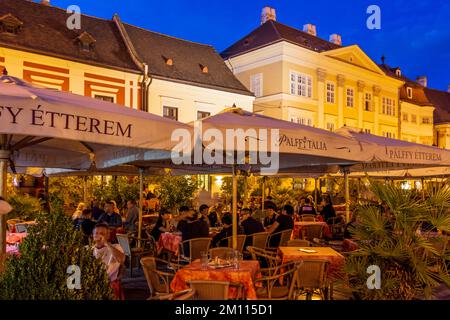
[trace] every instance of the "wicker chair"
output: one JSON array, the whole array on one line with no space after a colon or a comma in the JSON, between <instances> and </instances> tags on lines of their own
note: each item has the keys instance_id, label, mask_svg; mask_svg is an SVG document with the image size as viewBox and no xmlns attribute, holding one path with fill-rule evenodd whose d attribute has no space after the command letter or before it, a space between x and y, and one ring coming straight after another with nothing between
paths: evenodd
<instances>
[{"instance_id":1,"label":"wicker chair","mask_svg":"<svg viewBox=\"0 0 450 320\"><path fill-rule=\"evenodd\" d=\"M128 257L130 265L130 277L133 277L133 262L136 258L140 259L144 256L149 256L153 255L153 251L145 248L145 245L140 247L132 248L130 243L130 239L134 239L143 243L147 240L145 239L141 239L130 237L126 234L116 234L117 239L119 244L123 250L125 255Z\"/></svg>"},{"instance_id":2,"label":"wicker chair","mask_svg":"<svg viewBox=\"0 0 450 320\"><path fill-rule=\"evenodd\" d=\"M281 263L281 260L277 253L275 252L263 249L250 246L246 247L251 256L253 261L254 260L259 261L260 265L264 268L273 268L277 266Z\"/></svg>"},{"instance_id":3,"label":"wicker chair","mask_svg":"<svg viewBox=\"0 0 450 320\"><path fill-rule=\"evenodd\" d=\"M296 269L297 262L292 261L272 268L259 269L260 275L256 277L255 284L258 299L263 300L288 300L292 299L294 291L295 279L294 277Z\"/></svg>"},{"instance_id":4,"label":"wicker chair","mask_svg":"<svg viewBox=\"0 0 450 320\"><path fill-rule=\"evenodd\" d=\"M169 270L170 262L153 257L143 257L140 261L151 295L149 299L154 299L159 300L160 295L161 296L170 294L170 282L174 276L174 272L163 271L158 269L158 264L163 267L167 270Z\"/></svg>"},{"instance_id":5,"label":"wicker chair","mask_svg":"<svg viewBox=\"0 0 450 320\"><path fill-rule=\"evenodd\" d=\"M192 239L184 241L180 243L180 248L179 252L190 262L201 258L201 252L208 252L210 247L211 242L211 238L194 238L196 239ZM184 248L186 244L189 246L189 256L185 256ZM179 262L181 258L181 255L179 255Z\"/></svg>"},{"instance_id":6,"label":"wicker chair","mask_svg":"<svg viewBox=\"0 0 450 320\"><path fill-rule=\"evenodd\" d=\"M166 295L164 294L158 295L151 299L152 300L194 300L196 293L197 292L193 289L188 289Z\"/></svg>"},{"instance_id":7,"label":"wicker chair","mask_svg":"<svg viewBox=\"0 0 450 320\"><path fill-rule=\"evenodd\" d=\"M190 287L196 291L196 298L199 300L228 300L228 296L229 288L230 283L221 281L190 281Z\"/></svg>"},{"instance_id":8,"label":"wicker chair","mask_svg":"<svg viewBox=\"0 0 450 320\"><path fill-rule=\"evenodd\" d=\"M302 230L302 239L305 240L312 241L316 238L318 239L322 239L323 235L323 225L306 225Z\"/></svg>"},{"instance_id":9,"label":"wicker chair","mask_svg":"<svg viewBox=\"0 0 450 320\"><path fill-rule=\"evenodd\" d=\"M314 222L315 220L315 215L311 214L302 214L304 215L300 215L300 220L303 222Z\"/></svg>"},{"instance_id":10,"label":"wicker chair","mask_svg":"<svg viewBox=\"0 0 450 320\"><path fill-rule=\"evenodd\" d=\"M237 250L242 253L243 253L245 242L247 236L245 235L237 235ZM227 241L227 244L229 248L232 248L233 246L233 242L232 237L228 237L224 239L220 242L224 241L223 242Z\"/></svg>"},{"instance_id":11,"label":"wicker chair","mask_svg":"<svg viewBox=\"0 0 450 320\"><path fill-rule=\"evenodd\" d=\"M311 301L313 293L318 293L324 301L328 299L328 292L329 292L327 280L327 274L328 266L329 262L325 260L311 260L305 259L301 261L304 262L297 266L295 277L295 289L294 296L297 297L302 293L306 293L306 299Z\"/></svg>"},{"instance_id":12,"label":"wicker chair","mask_svg":"<svg viewBox=\"0 0 450 320\"><path fill-rule=\"evenodd\" d=\"M209 254L211 259L213 259L216 257L220 257L224 258L228 255L230 255L234 254L234 249L226 247L216 247L218 248L213 248L209 250Z\"/></svg>"},{"instance_id":13,"label":"wicker chair","mask_svg":"<svg viewBox=\"0 0 450 320\"><path fill-rule=\"evenodd\" d=\"M251 235L252 239L252 246L258 248L264 249L267 247L268 239L270 234L267 232L261 232Z\"/></svg>"},{"instance_id":14,"label":"wicker chair","mask_svg":"<svg viewBox=\"0 0 450 320\"><path fill-rule=\"evenodd\" d=\"M272 239L278 237L280 237L280 242L279 240L278 246L287 246L287 244L291 237L293 229L288 229L280 232L274 233L269 236L268 243L270 246L272 243Z\"/></svg>"},{"instance_id":15,"label":"wicker chair","mask_svg":"<svg viewBox=\"0 0 450 320\"><path fill-rule=\"evenodd\" d=\"M287 245L290 247L310 247L311 245L311 243L307 240L302 240L296 239L294 240L289 240Z\"/></svg>"}]
</instances>

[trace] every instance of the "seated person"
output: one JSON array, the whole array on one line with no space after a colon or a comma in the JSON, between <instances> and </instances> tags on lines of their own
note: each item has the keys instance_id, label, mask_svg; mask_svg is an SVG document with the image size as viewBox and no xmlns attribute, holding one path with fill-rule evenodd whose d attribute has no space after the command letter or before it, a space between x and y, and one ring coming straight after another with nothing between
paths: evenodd
<instances>
[{"instance_id":1,"label":"seated person","mask_svg":"<svg viewBox=\"0 0 450 320\"><path fill-rule=\"evenodd\" d=\"M122 226L122 219L121 217L118 213L114 212L114 207L115 209L114 203L110 201L105 204L105 213L101 215L97 222L100 223L105 223L110 227L112 227L117 228Z\"/></svg>"},{"instance_id":2,"label":"seated person","mask_svg":"<svg viewBox=\"0 0 450 320\"><path fill-rule=\"evenodd\" d=\"M225 239L229 237L232 237L233 233L232 226L232 215L229 213L225 213L222 218L223 229L217 234L213 237L211 244L212 247L218 247L216 246L224 247L228 247L228 243ZM239 234L239 229L238 232Z\"/></svg>"},{"instance_id":3,"label":"seated person","mask_svg":"<svg viewBox=\"0 0 450 320\"><path fill-rule=\"evenodd\" d=\"M92 235L96 224L92 219L92 213L90 209L87 209L83 211L83 220L80 225L80 228L83 233L84 239L84 243L87 244L89 243L89 239Z\"/></svg>"},{"instance_id":4,"label":"seated person","mask_svg":"<svg viewBox=\"0 0 450 320\"><path fill-rule=\"evenodd\" d=\"M267 216L264 219L264 227L267 228L271 226L276 220L276 206L273 204L271 204L267 207L265 207L267 212Z\"/></svg>"},{"instance_id":5,"label":"seated person","mask_svg":"<svg viewBox=\"0 0 450 320\"><path fill-rule=\"evenodd\" d=\"M179 213L178 217L176 217L177 222L176 226L177 230L178 231L182 233L185 231L188 221L187 217L188 217L190 210L188 206L181 206L179 209Z\"/></svg>"},{"instance_id":6,"label":"seated person","mask_svg":"<svg viewBox=\"0 0 450 320\"><path fill-rule=\"evenodd\" d=\"M210 226L211 226L208 215L209 208L208 205L204 204L202 204L199 208L199 212L200 216L199 220L202 220L207 222L209 227Z\"/></svg>"},{"instance_id":7,"label":"seated person","mask_svg":"<svg viewBox=\"0 0 450 320\"><path fill-rule=\"evenodd\" d=\"M294 208L290 205L285 205L283 208L282 212L277 218L274 224L269 228L266 231L272 234L278 233L285 230L293 229L294 227L294 222L292 217L294 212ZM281 239L281 235L277 235L270 238L270 246L273 247L278 247Z\"/></svg>"},{"instance_id":8,"label":"seated person","mask_svg":"<svg viewBox=\"0 0 450 320\"><path fill-rule=\"evenodd\" d=\"M255 233L264 232L265 230L261 222L252 217L252 213L251 209L247 208L245 208L241 210L241 224L243 231L248 237L246 238L245 247L252 244L252 239L250 236Z\"/></svg>"},{"instance_id":9,"label":"seated person","mask_svg":"<svg viewBox=\"0 0 450 320\"><path fill-rule=\"evenodd\" d=\"M192 239L199 238L209 238L209 228L208 224L204 221L198 219L198 214L191 208L187 213L184 220L182 220L178 223L178 227L180 227L180 223L184 222L183 223L180 231L182 232L182 242ZM189 257L190 253L189 243L185 243L183 247L184 256Z\"/></svg>"},{"instance_id":10,"label":"seated person","mask_svg":"<svg viewBox=\"0 0 450 320\"><path fill-rule=\"evenodd\" d=\"M139 220L139 209L135 200L133 199L132 199L127 201L127 212L126 219L124 225L125 231L128 233L134 233L138 230L136 224Z\"/></svg>"},{"instance_id":11,"label":"seated person","mask_svg":"<svg viewBox=\"0 0 450 320\"><path fill-rule=\"evenodd\" d=\"M164 209L161 209L158 219L150 234L152 235L156 242L157 241L158 241L161 234L162 233L171 231L171 225L170 223L171 215L169 211Z\"/></svg>"},{"instance_id":12,"label":"seated person","mask_svg":"<svg viewBox=\"0 0 450 320\"><path fill-rule=\"evenodd\" d=\"M219 204L209 213L208 218L210 222L210 227L219 227L221 223L220 220L223 210L223 205L221 204Z\"/></svg>"},{"instance_id":13,"label":"seated person","mask_svg":"<svg viewBox=\"0 0 450 320\"><path fill-rule=\"evenodd\" d=\"M320 214L323 218L323 220L329 224L331 223L328 220L331 218L335 218L336 216L335 210L331 202L331 200L330 196L325 196L322 201L322 205L323 207L320 213Z\"/></svg>"},{"instance_id":14,"label":"seated person","mask_svg":"<svg viewBox=\"0 0 450 320\"><path fill-rule=\"evenodd\" d=\"M105 264L110 282L111 287L113 288L116 299L121 299L120 288L120 280L119 278L121 266L125 263L125 255L120 245L116 244L112 244L107 240L109 237L109 228L107 224L103 223L98 223L95 227L93 233L93 238L94 242L93 253L96 258L100 260Z\"/></svg>"},{"instance_id":15,"label":"seated person","mask_svg":"<svg viewBox=\"0 0 450 320\"><path fill-rule=\"evenodd\" d=\"M300 212L300 216L304 214L307 214L316 215L316 211L313 205L312 204L311 200L309 197L305 199L305 204L301 207Z\"/></svg>"},{"instance_id":16,"label":"seated person","mask_svg":"<svg viewBox=\"0 0 450 320\"><path fill-rule=\"evenodd\" d=\"M100 206L99 201L94 200L92 206L92 218L95 222L96 221L105 213L103 209Z\"/></svg>"}]
</instances>

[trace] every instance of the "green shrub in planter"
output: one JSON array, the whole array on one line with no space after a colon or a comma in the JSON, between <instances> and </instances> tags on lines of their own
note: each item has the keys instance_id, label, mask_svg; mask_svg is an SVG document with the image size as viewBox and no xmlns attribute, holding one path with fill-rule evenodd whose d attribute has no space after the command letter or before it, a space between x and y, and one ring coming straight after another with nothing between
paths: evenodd
<instances>
[{"instance_id":1,"label":"green shrub in planter","mask_svg":"<svg viewBox=\"0 0 450 320\"><path fill-rule=\"evenodd\" d=\"M53 212L52 214L44 213L37 217L37 226L29 228L29 234L20 246L20 256L9 256L5 263L5 269L0 275L0 299L29 300L89 300L112 299L113 297L105 267L101 261L93 257L92 248L83 245L81 232L74 230L70 219L60 212ZM66 272L70 265L80 266L81 274L81 289L68 289L67 280L70 275Z\"/></svg>"},{"instance_id":2,"label":"green shrub in planter","mask_svg":"<svg viewBox=\"0 0 450 320\"><path fill-rule=\"evenodd\" d=\"M13 208L13 210L7 215L7 219L18 218L27 221L35 220L38 216L42 210L41 201L37 198L26 195L16 194L8 197L8 201Z\"/></svg>"}]
</instances>

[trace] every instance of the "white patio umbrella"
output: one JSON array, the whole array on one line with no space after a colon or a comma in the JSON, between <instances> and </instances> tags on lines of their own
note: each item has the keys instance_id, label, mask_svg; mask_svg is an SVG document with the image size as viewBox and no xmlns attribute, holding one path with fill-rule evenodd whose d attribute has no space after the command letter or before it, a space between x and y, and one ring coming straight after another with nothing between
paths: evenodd
<instances>
[{"instance_id":1,"label":"white patio umbrella","mask_svg":"<svg viewBox=\"0 0 450 320\"><path fill-rule=\"evenodd\" d=\"M137 149L151 159L168 159L174 144L170 138L173 131L180 128L190 130L189 126L151 114L138 111L100 100L32 85L20 79L5 75L0 78L0 196L6 196L6 177L8 165L17 166L49 167L75 169L90 169L93 160L100 169L113 164L116 159L128 158ZM0 215L0 255L5 252L6 224L5 217Z\"/></svg>"}]
</instances>

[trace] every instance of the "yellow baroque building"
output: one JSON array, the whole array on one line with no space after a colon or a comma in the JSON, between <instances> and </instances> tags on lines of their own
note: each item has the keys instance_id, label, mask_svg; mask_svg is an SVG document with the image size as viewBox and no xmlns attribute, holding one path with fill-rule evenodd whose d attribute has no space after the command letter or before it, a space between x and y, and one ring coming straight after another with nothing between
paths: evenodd
<instances>
[{"instance_id":1,"label":"yellow baroque building","mask_svg":"<svg viewBox=\"0 0 450 320\"><path fill-rule=\"evenodd\" d=\"M340 35L336 34L331 35L328 41L318 37L315 25L305 24L301 30L277 22L275 9L266 6L262 12L260 26L222 52L222 56L229 67L243 84L255 94L254 110L265 115L333 131L344 126L359 128L369 133L382 136L430 145L439 145L433 128L435 109L450 108L450 104L446 105L433 103L428 96L431 89L426 88L426 81L414 82L401 75L401 68L392 68L383 63L378 65L357 45L343 46ZM441 92L449 97L448 92Z\"/></svg>"}]
</instances>

